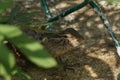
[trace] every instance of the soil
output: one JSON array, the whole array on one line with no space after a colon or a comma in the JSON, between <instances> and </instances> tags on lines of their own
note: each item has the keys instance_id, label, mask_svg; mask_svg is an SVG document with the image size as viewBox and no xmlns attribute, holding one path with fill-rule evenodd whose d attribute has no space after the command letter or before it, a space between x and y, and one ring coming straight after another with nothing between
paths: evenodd
<instances>
[{"instance_id":1,"label":"soil","mask_svg":"<svg viewBox=\"0 0 120 80\"><path fill-rule=\"evenodd\" d=\"M117 53L116 50L114 43L111 38L111 37L105 28L102 22L96 12L88 5L87 6L69 15L62 19L61 19L54 24L54 30L56 31L63 30L67 28L73 28L79 32L84 38L84 40L79 47L76 48L68 52L64 55L62 57L63 65L65 65L65 67L54 68L50 69L42 69L37 67L33 65L28 65L25 71L34 79L32 80L116 80L117 76L117 75L120 71L120 58ZM117 35L119 40L120 40L120 9L116 9L112 7L106 8L108 7L102 7L102 9L105 15L108 19L109 20L113 30L116 34ZM60 12L64 11L69 8L83 1L81 0L55 0L51 0L49 1L48 1L50 8L51 11L53 15L59 14ZM42 22L46 20L45 14L42 8L40 3L36 0L35 1L29 0L31 1L26 2L26 4L32 4L32 7L27 6L28 11L29 10L35 8L33 9L39 10L41 11L40 16ZM26 34L30 35L29 33ZM23 2L25 5L24 1Z\"/></svg>"}]
</instances>

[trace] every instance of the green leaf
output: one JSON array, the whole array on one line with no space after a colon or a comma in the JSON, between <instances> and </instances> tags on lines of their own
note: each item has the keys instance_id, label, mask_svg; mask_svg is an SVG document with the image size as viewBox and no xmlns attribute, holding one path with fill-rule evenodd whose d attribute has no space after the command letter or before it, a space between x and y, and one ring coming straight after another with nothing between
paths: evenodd
<instances>
[{"instance_id":1,"label":"green leaf","mask_svg":"<svg viewBox=\"0 0 120 80\"><path fill-rule=\"evenodd\" d=\"M117 80L120 80L120 73L118 73L117 78Z\"/></svg>"},{"instance_id":2,"label":"green leaf","mask_svg":"<svg viewBox=\"0 0 120 80\"><path fill-rule=\"evenodd\" d=\"M5 80L11 80L11 74L13 67L14 69L15 64L15 60L14 56L7 48L3 43L4 37L4 36L0 34L0 75L4 77Z\"/></svg>"},{"instance_id":3,"label":"green leaf","mask_svg":"<svg viewBox=\"0 0 120 80\"><path fill-rule=\"evenodd\" d=\"M5 66L6 65L4 65L0 63L0 74L2 77L3 78L5 79L3 80L11 80L11 76L8 72Z\"/></svg>"},{"instance_id":4,"label":"green leaf","mask_svg":"<svg viewBox=\"0 0 120 80\"><path fill-rule=\"evenodd\" d=\"M13 68L15 64L15 60L14 56L8 49L4 44L3 41L4 37L0 34L0 62L4 65L5 65L8 70L12 69Z\"/></svg>"},{"instance_id":5,"label":"green leaf","mask_svg":"<svg viewBox=\"0 0 120 80\"><path fill-rule=\"evenodd\" d=\"M0 32L12 43L21 50L26 57L32 62L41 67L46 68L50 68L56 66L57 64L54 58L52 58L50 54L46 51L42 45L29 37L25 35L16 27L5 25L0 25Z\"/></svg>"},{"instance_id":6,"label":"green leaf","mask_svg":"<svg viewBox=\"0 0 120 80\"><path fill-rule=\"evenodd\" d=\"M7 8L12 4L13 0L0 0L0 14L6 10L6 8Z\"/></svg>"},{"instance_id":7,"label":"green leaf","mask_svg":"<svg viewBox=\"0 0 120 80\"><path fill-rule=\"evenodd\" d=\"M31 80L33 79L20 68L21 67L16 66L14 72L13 70L13 75L18 78L21 78L25 80Z\"/></svg>"}]
</instances>

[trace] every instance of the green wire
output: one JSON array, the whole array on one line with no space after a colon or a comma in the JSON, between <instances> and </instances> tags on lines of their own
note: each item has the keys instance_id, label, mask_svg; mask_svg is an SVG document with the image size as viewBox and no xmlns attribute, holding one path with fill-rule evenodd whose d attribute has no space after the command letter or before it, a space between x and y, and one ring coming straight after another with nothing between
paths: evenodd
<instances>
[{"instance_id":1,"label":"green wire","mask_svg":"<svg viewBox=\"0 0 120 80\"><path fill-rule=\"evenodd\" d=\"M50 11L46 2L46 0L41 0L43 7L45 11L46 15L48 18L49 19L52 17ZM48 27L49 31L51 31L53 30L53 25L51 24L53 23L49 24L49 29Z\"/></svg>"},{"instance_id":2,"label":"green wire","mask_svg":"<svg viewBox=\"0 0 120 80\"><path fill-rule=\"evenodd\" d=\"M100 18L104 24L107 30L111 35L114 42L115 42L116 46L120 46L119 41L118 43L118 39L113 31L112 32L111 25L110 26L109 22L105 16L103 14L101 9L97 4L96 2L92 1L90 1L89 4L93 7L100 17Z\"/></svg>"}]
</instances>

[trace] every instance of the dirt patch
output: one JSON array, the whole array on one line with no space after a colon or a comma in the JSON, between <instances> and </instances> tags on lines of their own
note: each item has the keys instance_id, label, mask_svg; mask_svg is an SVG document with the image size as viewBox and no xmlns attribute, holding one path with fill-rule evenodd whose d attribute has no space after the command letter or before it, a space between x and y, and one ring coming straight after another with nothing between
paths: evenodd
<instances>
[{"instance_id":1,"label":"dirt patch","mask_svg":"<svg viewBox=\"0 0 120 80\"><path fill-rule=\"evenodd\" d=\"M79 47L76 48L71 51L67 52L64 56L62 56L63 65L67 65L68 68L64 69L63 67L50 69L46 70L38 68L34 66L30 65L26 68L26 72L35 80L116 80L116 77L117 75L120 71L120 59L117 54L116 49L112 40L110 36L103 25L101 19L100 21L99 17L92 8L88 5L87 6L69 15L62 19L61 19L54 24L54 30L59 31L59 30L63 30L67 28L73 28L77 30L84 38L84 40ZM103 11L109 20L113 30L117 35L120 41L120 17L120 9L112 9L114 8L108 9L104 8ZM53 1L51 0L51 2L49 1L50 10L52 11L53 15L55 15L81 2L81 0L59 0ZM42 12L40 15L42 16L44 15L43 12L44 12L41 6L38 6ZM43 20L44 19L40 20L43 21Z\"/></svg>"}]
</instances>

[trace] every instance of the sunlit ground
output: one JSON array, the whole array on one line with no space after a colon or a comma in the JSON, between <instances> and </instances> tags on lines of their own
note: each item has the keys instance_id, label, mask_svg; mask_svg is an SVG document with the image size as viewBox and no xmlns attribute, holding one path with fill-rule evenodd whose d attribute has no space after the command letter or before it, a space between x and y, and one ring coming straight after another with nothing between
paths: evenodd
<instances>
[{"instance_id":1,"label":"sunlit ground","mask_svg":"<svg viewBox=\"0 0 120 80\"><path fill-rule=\"evenodd\" d=\"M89 5L87 5L87 6L69 15L55 23L54 26L56 31L63 30L63 29L71 27L75 29L84 37L84 41L81 43L80 48L75 49L67 53L67 54L63 56L63 61L70 65L72 65L72 70L70 69L65 70L61 68L55 69L45 70L34 67L27 66L30 68L26 68L29 75L30 74L34 79L35 80L116 80L116 77L117 75L120 71L120 58L118 57L114 43L102 23L102 22L99 18L99 17ZM117 35L120 41L120 9L118 6L116 10L115 7L108 7L104 6L103 5L104 9L102 9L105 15L108 19L109 20L113 30ZM83 0L57 0L52 2L52 0L51 0L51 4L49 0L50 10L51 10L53 15L59 14L59 13L64 11L69 8L75 5L80 3ZM45 19L43 10L40 4L38 4L37 6L42 12L39 14L42 16L42 20L40 21L43 21L43 17ZM31 2L33 1L26 3L27 5L32 4L32 7L29 8L29 10L34 8L36 2ZM104 4L106 3L101 3Z\"/></svg>"}]
</instances>

